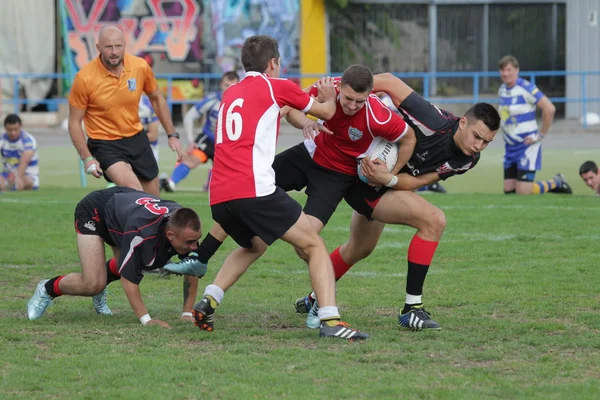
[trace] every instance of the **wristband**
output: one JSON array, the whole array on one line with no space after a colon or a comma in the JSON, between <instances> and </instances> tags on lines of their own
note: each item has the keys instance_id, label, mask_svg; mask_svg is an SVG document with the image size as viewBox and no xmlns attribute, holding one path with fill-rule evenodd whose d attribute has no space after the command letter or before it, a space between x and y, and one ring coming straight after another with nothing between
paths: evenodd
<instances>
[{"instance_id":1,"label":"wristband","mask_svg":"<svg viewBox=\"0 0 600 400\"><path fill-rule=\"evenodd\" d=\"M192 312L182 312L181 317L191 317L193 316Z\"/></svg>"},{"instance_id":2,"label":"wristband","mask_svg":"<svg viewBox=\"0 0 600 400\"><path fill-rule=\"evenodd\" d=\"M97 168L96 164L92 164L85 170L86 174L91 174L97 170Z\"/></svg>"},{"instance_id":3,"label":"wristband","mask_svg":"<svg viewBox=\"0 0 600 400\"><path fill-rule=\"evenodd\" d=\"M144 326L152 319L148 313L139 318L139 319L142 325L144 325Z\"/></svg>"},{"instance_id":4,"label":"wristband","mask_svg":"<svg viewBox=\"0 0 600 400\"><path fill-rule=\"evenodd\" d=\"M393 188L396 185L398 181L398 178L395 174L392 178L385 186L389 188Z\"/></svg>"},{"instance_id":5,"label":"wristband","mask_svg":"<svg viewBox=\"0 0 600 400\"><path fill-rule=\"evenodd\" d=\"M88 156L90 157L87 157L83 160L84 164L91 160L92 160L96 159L92 156Z\"/></svg>"}]
</instances>

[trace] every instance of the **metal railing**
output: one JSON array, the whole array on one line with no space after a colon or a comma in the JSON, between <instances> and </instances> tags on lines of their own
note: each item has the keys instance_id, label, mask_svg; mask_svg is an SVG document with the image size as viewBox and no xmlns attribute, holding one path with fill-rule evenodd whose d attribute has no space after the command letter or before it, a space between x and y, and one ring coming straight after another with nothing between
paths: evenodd
<instances>
[{"instance_id":1,"label":"metal railing","mask_svg":"<svg viewBox=\"0 0 600 400\"><path fill-rule=\"evenodd\" d=\"M457 96L435 97L435 102L439 104L470 104L478 102L482 97L480 79L498 78L498 72L492 71L490 72L444 72L430 73L426 72L406 73L394 73L398 77L404 79L421 79L424 97L429 99L432 87L435 87L437 79L452 78L472 79L472 97ZM600 71L521 71L520 76L535 84L538 77L559 77L576 76L580 77L580 97L549 97L552 102L559 103L582 103L583 126L587 128L587 121L586 116L589 103L600 102L600 97L588 97L588 76L600 76ZM56 107L67 102L67 98L60 98L37 100L21 99L19 95L21 86L20 81L27 79L56 79L60 81L68 78L67 74L0 74L0 79L10 79L13 87L13 98L1 98L1 103L13 105L15 113L19 112L21 105L30 103L43 104ZM166 97L167 102L172 112L173 105L194 104L200 99L180 100L173 98L173 83L178 80L200 80L204 82L205 87L221 78L221 74L202 73L198 74L156 74L156 79L163 79L167 80ZM317 74L289 74L282 77L293 79L308 78L319 79L322 75ZM485 101L493 103L499 102L496 97L485 96ZM342 73L332 73L331 76L338 76Z\"/></svg>"}]
</instances>

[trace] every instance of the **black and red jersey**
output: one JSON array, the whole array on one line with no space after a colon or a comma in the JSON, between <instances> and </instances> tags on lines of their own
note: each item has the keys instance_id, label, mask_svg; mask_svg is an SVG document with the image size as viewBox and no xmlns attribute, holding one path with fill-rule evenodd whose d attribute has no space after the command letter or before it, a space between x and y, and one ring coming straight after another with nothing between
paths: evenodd
<instances>
[{"instance_id":1,"label":"black and red jersey","mask_svg":"<svg viewBox=\"0 0 600 400\"><path fill-rule=\"evenodd\" d=\"M118 271L121 276L134 283L138 284L143 278L143 271L163 267L176 253L166 236L165 226L170 214L181 206L173 201L163 200L143 192L134 191L115 193L107 202L105 208L105 223L111 238L120 251L118 263Z\"/></svg>"},{"instance_id":2,"label":"black and red jersey","mask_svg":"<svg viewBox=\"0 0 600 400\"><path fill-rule=\"evenodd\" d=\"M417 141L413 154L404 168L400 171L416 176L431 172L437 172L440 178L444 180L452 176L464 173L476 165L480 157L479 153L469 156L465 155L457 146L454 141L454 136L459 126L460 118L445 110L439 109L414 91L399 105L398 110L410 126L414 129Z\"/></svg>"}]
</instances>

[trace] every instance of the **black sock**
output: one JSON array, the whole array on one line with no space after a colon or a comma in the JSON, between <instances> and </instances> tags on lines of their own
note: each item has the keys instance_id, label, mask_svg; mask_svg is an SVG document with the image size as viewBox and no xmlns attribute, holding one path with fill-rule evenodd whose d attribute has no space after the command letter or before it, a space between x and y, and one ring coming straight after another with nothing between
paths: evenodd
<instances>
[{"instance_id":1,"label":"black sock","mask_svg":"<svg viewBox=\"0 0 600 400\"><path fill-rule=\"evenodd\" d=\"M202 241L199 246L197 251L198 255L198 259L202 262L206 264L210 259L216 252L222 244L222 243L209 233Z\"/></svg>"},{"instance_id":2,"label":"black sock","mask_svg":"<svg viewBox=\"0 0 600 400\"><path fill-rule=\"evenodd\" d=\"M418 264L408 261L408 269L406 287L406 293L410 295L418 296L422 295L424 283L429 267L428 265L424 265ZM404 308L402 311L403 314L409 311L411 307L417 304L405 304Z\"/></svg>"},{"instance_id":3,"label":"black sock","mask_svg":"<svg viewBox=\"0 0 600 400\"><path fill-rule=\"evenodd\" d=\"M60 279L62 275L61 276L57 276L48 280L45 284L45 287L46 291L51 298L55 298L61 296L63 292L58 292L58 294L55 290L55 282Z\"/></svg>"}]
</instances>

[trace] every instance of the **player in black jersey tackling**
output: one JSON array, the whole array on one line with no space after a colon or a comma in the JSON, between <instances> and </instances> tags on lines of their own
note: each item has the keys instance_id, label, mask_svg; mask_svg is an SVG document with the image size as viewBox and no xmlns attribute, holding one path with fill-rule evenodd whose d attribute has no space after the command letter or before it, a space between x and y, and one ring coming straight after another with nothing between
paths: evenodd
<instances>
[{"instance_id":1,"label":"player in black jersey tackling","mask_svg":"<svg viewBox=\"0 0 600 400\"><path fill-rule=\"evenodd\" d=\"M370 180L370 186L358 180L345 196L346 201L354 210L351 223L351 236L347 242L332 252L331 257L336 279L340 279L355 263L367 257L374 250L386 223L412 226L417 229L408 249L408 268L405 304L399 315L399 324L410 329L440 329L440 325L431 319L429 314L423 309L422 291L428 269L446 225L446 218L442 211L411 191L465 172L474 167L479 159L479 154L494 138L500 123L498 112L491 104L478 103L469 109L463 117L458 117L449 112L438 108L423 98L401 80L390 73L375 75L374 91L383 91L389 94L398 110L415 132L417 141L413 155L398 175L392 175L383 163L364 158L361 163L363 174ZM309 312L307 326L316 307L312 294L306 297L298 299L295 304L297 312Z\"/></svg>"},{"instance_id":2,"label":"player in black jersey tackling","mask_svg":"<svg viewBox=\"0 0 600 400\"><path fill-rule=\"evenodd\" d=\"M151 318L141 296L139 284L143 277L143 271L163 267L175 255L185 255L197 249L198 241L201 237L201 221L196 212L189 208L184 208L175 202L161 199L155 196L129 188L117 187L91 192L77 204L74 215L78 252L83 272L63 275L39 282L34 293L28 304L28 319L33 320L41 317L54 298L62 295L83 296L93 296L93 305L98 314L109 315L113 314L106 304L105 286L112 281L120 279L132 309L143 325L158 325L168 328L167 322ZM106 266L104 243L111 246L116 261Z\"/></svg>"}]
</instances>

